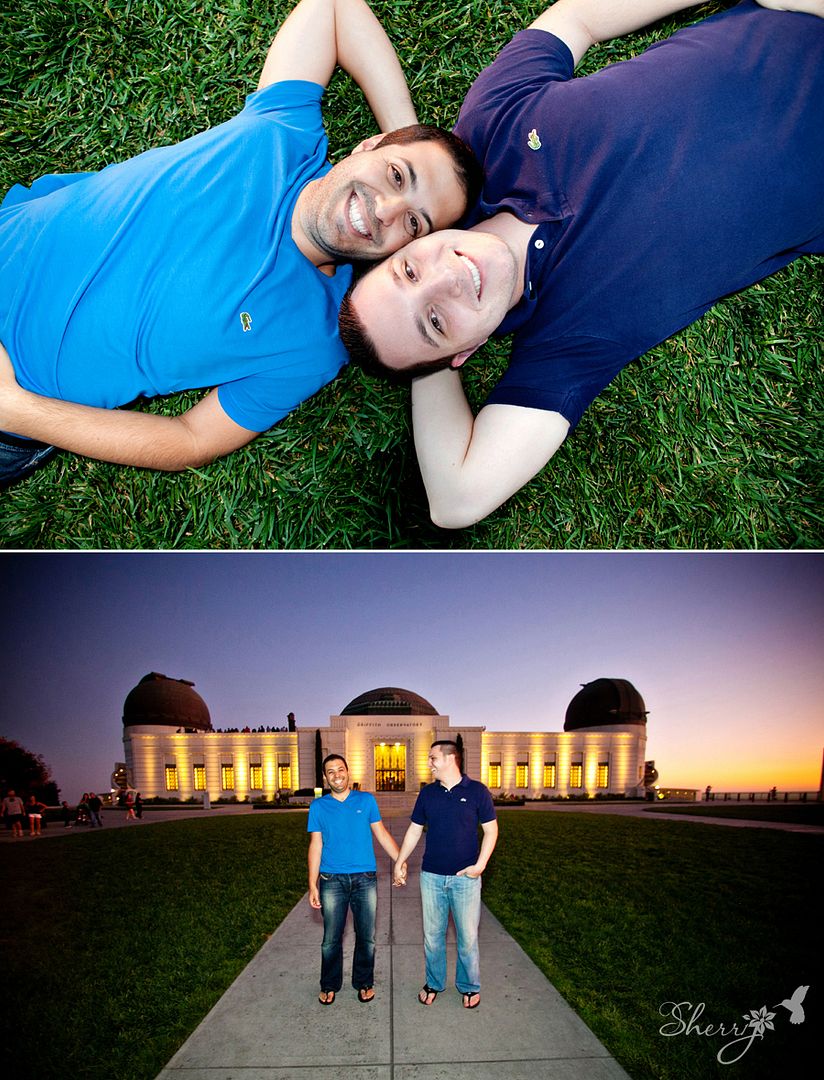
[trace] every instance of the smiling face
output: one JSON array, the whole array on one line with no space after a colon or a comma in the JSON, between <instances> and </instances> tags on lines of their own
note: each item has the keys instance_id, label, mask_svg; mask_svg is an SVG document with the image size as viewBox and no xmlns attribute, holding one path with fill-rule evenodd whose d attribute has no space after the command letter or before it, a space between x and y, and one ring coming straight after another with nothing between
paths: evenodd
<instances>
[{"instance_id":1,"label":"smiling face","mask_svg":"<svg viewBox=\"0 0 824 1080\"><path fill-rule=\"evenodd\" d=\"M354 288L352 306L385 365L397 370L445 357L454 357L453 366L458 366L496 329L519 294L517 262L511 248L498 236L483 231L442 230L407 246L370 271Z\"/></svg>"},{"instance_id":2,"label":"smiling face","mask_svg":"<svg viewBox=\"0 0 824 1080\"><path fill-rule=\"evenodd\" d=\"M339 796L343 795L348 791L349 785L349 775L346 762L340 758L334 758L326 763L324 767L324 774L332 794Z\"/></svg>"},{"instance_id":3,"label":"smiling face","mask_svg":"<svg viewBox=\"0 0 824 1080\"><path fill-rule=\"evenodd\" d=\"M442 145L432 140L358 150L335 166L323 177L307 186L301 194L297 206L300 228L311 245L323 255L331 259L377 260L397 250L414 239L454 223L466 209L466 196L450 155Z\"/></svg>"}]
</instances>

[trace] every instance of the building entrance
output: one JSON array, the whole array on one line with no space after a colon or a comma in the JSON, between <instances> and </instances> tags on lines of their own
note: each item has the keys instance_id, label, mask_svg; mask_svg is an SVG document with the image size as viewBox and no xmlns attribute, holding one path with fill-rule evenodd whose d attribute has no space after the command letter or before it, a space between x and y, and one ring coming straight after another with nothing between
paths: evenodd
<instances>
[{"instance_id":1,"label":"building entrance","mask_svg":"<svg viewBox=\"0 0 824 1080\"><path fill-rule=\"evenodd\" d=\"M405 744L379 744L374 747L375 781L375 791L380 792L405 792L405 771L406 749Z\"/></svg>"}]
</instances>

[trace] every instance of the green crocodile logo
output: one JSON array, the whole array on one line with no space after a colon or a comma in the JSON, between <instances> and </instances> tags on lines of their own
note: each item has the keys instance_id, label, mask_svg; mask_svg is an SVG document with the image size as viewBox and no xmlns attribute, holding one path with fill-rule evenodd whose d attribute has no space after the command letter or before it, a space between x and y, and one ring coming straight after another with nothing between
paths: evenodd
<instances>
[{"instance_id":1,"label":"green crocodile logo","mask_svg":"<svg viewBox=\"0 0 824 1080\"><path fill-rule=\"evenodd\" d=\"M242 327L244 333L250 331L252 327L252 316L246 311L240 313L240 319Z\"/></svg>"},{"instance_id":2,"label":"green crocodile logo","mask_svg":"<svg viewBox=\"0 0 824 1080\"><path fill-rule=\"evenodd\" d=\"M536 151L540 149L542 145L541 141L538 135L537 130L533 128L529 133L527 142L529 148Z\"/></svg>"}]
</instances>

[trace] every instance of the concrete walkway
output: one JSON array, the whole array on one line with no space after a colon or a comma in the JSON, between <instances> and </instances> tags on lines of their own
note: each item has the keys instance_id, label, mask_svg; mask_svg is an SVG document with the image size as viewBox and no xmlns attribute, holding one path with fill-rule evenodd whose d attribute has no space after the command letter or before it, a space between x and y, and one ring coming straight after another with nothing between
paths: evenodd
<instances>
[{"instance_id":1,"label":"concrete walkway","mask_svg":"<svg viewBox=\"0 0 824 1080\"><path fill-rule=\"evenodd\" d=\"M376 970L376 997L370 1004L360 1004L349 983L353 937L350 924L345 935L345 984L331 1007L318 1004L322 919L311 907L304 896L161 1073L158 1080L306 1080L322 1066L349 1080L530 1080L626 1080L628 1076L484 906L481 921L482 1006L466 1011L453 985L427 1009L415 999L424 980L422 930L418 879L423 840L410 861L410 880L404 889L391 888L390 862L379 850ZM399 843L409 819L384 817L385 823ZM450 923L448 953L450 978L454 980L455 957L454 934Z\"/></svg>"}]
</instances>

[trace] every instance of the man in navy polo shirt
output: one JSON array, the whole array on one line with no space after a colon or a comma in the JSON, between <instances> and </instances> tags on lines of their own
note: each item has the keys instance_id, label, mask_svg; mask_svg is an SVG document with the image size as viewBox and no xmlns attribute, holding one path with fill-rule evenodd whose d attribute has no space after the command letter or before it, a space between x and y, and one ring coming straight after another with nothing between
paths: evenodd
<instances>
[{"instance_id":1,"label":"man in navy polo shirt","mask_svg":"<svg viewBox=\"0 0 824 1080\"><path fill-rule=\"evenodd\" d=\"M420 881L423 917L426 981L418 996L420 1004L431 1006L446 984L446 932L450 911L455 925L457 944L456 987L462 995L464 1008L476 1008L480 1003L480 975L478 933L481 899L481 878L497 841L498 829L492 797L485 786L463 774L457 744L441 739L432 744L428 758L434 781L421 790L411 816L412 821L403 840L396 862L394 884L405 884L406 862L427 826L427 836ZM484 830L479 852L478 825Z\"/></svg>"},{"instance_id":2,"label":"man in navy polo shirt","mask_svg":"<svg viewBox=\"0 0 824 1080\"><path fill-rule=\"evenodd\" d=\"M377 883L373 836L392 859L397 860L398 846L382 822L375 797L370 793L351 789L347 762L341 755L330 754L323 761L322 770L330 789L330 795L315 799L310 805L307 829L310 835L308 858L310 905L323 912L324 930L319 1002L324 1005L331 1005L342 986L343 972L342 938L348 909L352 910L355 935L352 982L360 1002L367 1003L374 998L374 966Z\"/></svg>"},{"instance_id":3,"label":"man in navy polo shirt","mask_svg":"<svg viewBox=\"0 0 824 1080\"><path fill-rule=\"evenodd\" d=\"M516 36L470 88L455 129L479 156L486 174L482 195L469 217L469 231L449 230L415 241L362 278L344 300L340 322L343 341L363 366L423 375L411 384L415 444L433 521L444 528L462 528L483 518L543 469L592 401L629 362L698 319L719 299L761 280L804 254L824 253L824 18L824 0L749 0L678 32L635 57L574 79L574 68L590 46L692 5L681 0L559 0ZM457 368L492 334L514 333L510 366L476 417L467 402Z\"/></svg>"}]
</instances>

